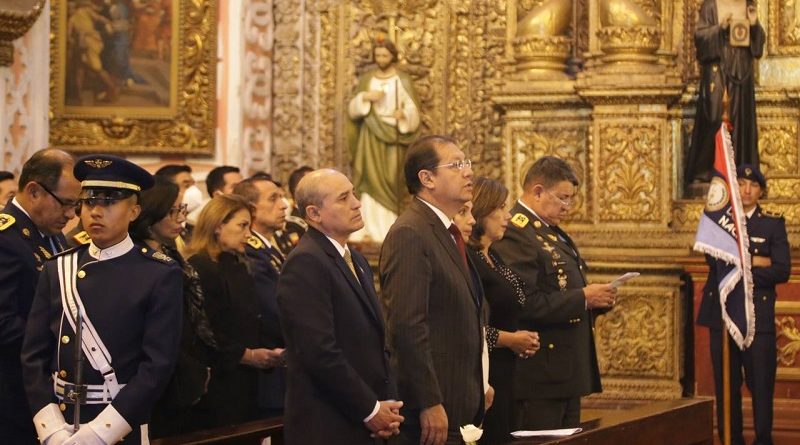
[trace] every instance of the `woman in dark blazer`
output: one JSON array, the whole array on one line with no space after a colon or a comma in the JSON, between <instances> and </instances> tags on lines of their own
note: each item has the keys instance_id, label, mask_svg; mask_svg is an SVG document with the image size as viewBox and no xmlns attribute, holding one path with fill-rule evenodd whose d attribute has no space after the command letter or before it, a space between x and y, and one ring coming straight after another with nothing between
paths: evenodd
<instances>
[{"instance_id":1,"label":"woman in dark blazer","mask_svg":"<svg viewBox=\"0 0 800 445\"><path fill-rule=\"evenodd\" d=\"M204 298L196 270L186 262L176 248L175 241L181 233L182 225L186 218L186 206L182 202L182 196L177 185L162 178L156 177L155 186L141 193L139 201L141 212L139 216L132 224L129 231L132 239L172 258L181 265L184 274L183 291L183 323L178 361L169 384L154 410L150 424L151 438L159 438L186 433L203 427L197 423L195 406L206 392L210 376L211 357L217 345L205 311Z\"/></svg>"},{"instance_id":2,"label":"woman in dark blazer","mask_svg":"<svg viewBox=\"0 0 800 445\"><path fill-rule=\"evenodd\" d=\"M253 280L244 257L245 247L250 234L251 208L245 199L235 195L215 196L200 213L188 248L189 262L198 272L201 287L205 296L208 316L218 346L212 362L211 378L207 394L200 403L201 416L207 428L245 422L257 418L257 370L265 368L269 359L259 340L259 306Z\"/></svg>"},{"instance_id":3,"label":"woman in dark blazer","mask_svg":"<svg viewBox=\"0 0 800 445\"><path fill-rule=\"evenodd\" d=\"M517 329L517 319L525 304L525 295L521 279L503 263L501 258L492 251L491 244L502 238L511 216L505 208L508 191L500 182L480 176L474 181L473 200L453 219L469 244L468 254L482 281L489 312L486 336L489 353L489 382L495 392L493 404L486 414L483 425L484 431L480 444L497 444L510 442L513 423L513 383L514 368L517 357L524 359L534 354L539 348L538 333Z\"/></svg>"}]
</instances>

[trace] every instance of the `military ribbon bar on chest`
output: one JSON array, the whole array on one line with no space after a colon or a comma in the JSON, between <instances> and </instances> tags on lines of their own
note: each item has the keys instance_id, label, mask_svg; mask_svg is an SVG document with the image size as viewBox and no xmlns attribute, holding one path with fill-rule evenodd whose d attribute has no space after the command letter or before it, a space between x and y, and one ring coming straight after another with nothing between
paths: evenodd
<instances>
[{"instance_id":1,"label":"military ribbon bar on chest","mask_svg":"<svg viewBox=\"0 0 800 445\"><path fill-rule=\"evenodd\" d=\"M111 402L125 385L118 383L116 375L111 363L111 355L87 315L77 289L78 252L73 252L58 257L56 262L60 287L63 310L65 317L76 334L75 351L75 367L74 382L64 381L58 373L54 376L56 396L75 405L76 413L76 422L79 422L78 414L80 404L106 404ZM94 369L101 373L105 383L100 385L86 385L82 383L83 361L84 354Z\"/></svg>"}]
</instances>

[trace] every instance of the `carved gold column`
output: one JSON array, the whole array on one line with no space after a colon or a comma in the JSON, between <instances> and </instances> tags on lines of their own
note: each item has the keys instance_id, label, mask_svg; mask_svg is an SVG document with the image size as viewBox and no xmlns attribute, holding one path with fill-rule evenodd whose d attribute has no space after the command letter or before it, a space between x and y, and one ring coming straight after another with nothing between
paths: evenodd
<instances>
[{"instance_id":1,"label":"carved gold column","mask_svg":"<svg viewBox=\"0 0 800 445\"><path fill-rule=\"evenodd\" d=\"M680 297L680 267L670 263L668 257L688 253L688 246L676 245L670 226L673 194L672 132L669 109L680 97L685 88L674 62L668 27L661 25L672 18L672 8L657 0L595 0L590 3L590 55L584 71L578 75L575 87L578 95L591 105L591 113L586 218L570 225L570 230L578 240L594 272L592 281L605 282L626 271L639 271L643 275L621 289L619 307L596 320L597 349L606 391L595 398L657 399L681 397L684 307Z\"/></svg>"}]
</instances>

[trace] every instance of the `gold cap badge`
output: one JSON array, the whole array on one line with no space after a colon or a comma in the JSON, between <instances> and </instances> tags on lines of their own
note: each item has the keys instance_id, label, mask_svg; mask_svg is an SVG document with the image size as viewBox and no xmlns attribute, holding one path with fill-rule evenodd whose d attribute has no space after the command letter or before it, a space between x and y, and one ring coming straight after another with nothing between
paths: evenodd
<instances>
[{"instance_id":1,"label":"gold cap badge","mask_svg":"<svg viewBox=\"0 0 800 445\"><path fill-rule=\"evenodd\" d=\"M84 163L94 168L101 169L107 167L112 164L113 161L104 159L86 159L88 160L84 160Z\"/></svg>"}]
</instances>

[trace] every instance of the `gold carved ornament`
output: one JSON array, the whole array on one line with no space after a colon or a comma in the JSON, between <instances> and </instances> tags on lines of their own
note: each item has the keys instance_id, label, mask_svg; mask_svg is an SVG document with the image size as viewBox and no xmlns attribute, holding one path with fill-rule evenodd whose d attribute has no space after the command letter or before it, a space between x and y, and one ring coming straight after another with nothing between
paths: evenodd
<instances>
[{"instance_id":1,"label":"gold carved ornament","mask_svg":"<svg viewBox=\"0 0 800 445\"><path fill-rule=\"evenodd\" d=\"M607 125L600 128L600 166L598 178L600 201L606 204L598 209L602 220L623 221L658 221L660 217L657 203L656 188L660 181L660 141L658 124L644 125Z\"/></svg>"},{"instance_id":2,"label":"gold carved ornament","mask_svg":"<svg viewBox=\"0 0 800 445\"><path fill-rule=\"evenodd\" d=\"M0 67L8 66L12 65L14 50L11 42L24 35L33 25L40 15L45 5L45 0L18 0L13 2L4 2L0 7Z\"/></svg>"}]
</instances>

